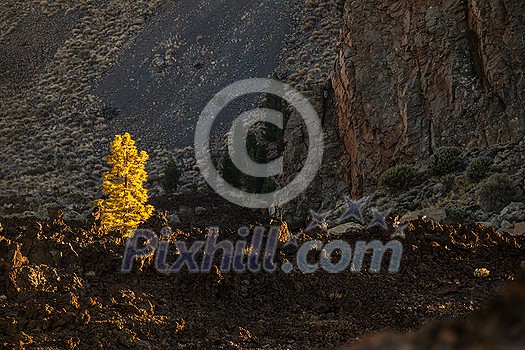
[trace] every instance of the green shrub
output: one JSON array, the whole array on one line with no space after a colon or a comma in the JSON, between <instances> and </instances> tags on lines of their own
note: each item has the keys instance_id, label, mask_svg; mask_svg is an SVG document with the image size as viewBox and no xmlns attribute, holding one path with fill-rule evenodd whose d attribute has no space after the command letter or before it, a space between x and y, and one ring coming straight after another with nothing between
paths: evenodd
<instances>
[{"instance_id":1,"label":"green shrub","mask_svg":"<svg viewBox=\"0 0 525 350\"><path fill-rule=\"evenodd\" d=\"M456 176L452 174L448 174L441 177L441 182L448 191L452 190L453 189L456 178Z\"/></svg>"},{"instance_id":2,"label":"green shrub","mask_svg":"<svg viewBox=\"0 0 525 350\"><path fill-rule=\"evenodd\" d=\"M273 192L276 188L274 182L269 178L253 177L242 173L235 165L227 152L222 159L222 177L224 180L235 188L242 189L250 193L266 193ZM254 134L250 133L248 135L246 147L248 155L251 159L253 161L260 164L264 164L268 163L268 148L263 144L259 144Z\"/></svg>"},{"instance_id":3,"label":"green shrub","mask_svg":"<svg viewBox=\"0 0 525 350\"><path fill-rule=\"evenodd\" d=\"M514 192L512 186L512 181L509 175L497 173L493 175L481 183L478 192L478 202L481 207L487 211L494 212L498 212L513 201L514 197Z\"/></svg>"},{"instance_id":4,"label":"green shrub","mask_svg":"<svg viewBox=\"0 0 525 350\"><path fill-rule=\"evenodd\" d=\"M460 149L456 147L439 147L435 152L429 159L428 164L428 168L431 174L438 175L444 175L456 172L457 171L463 169L464 163L464 159L462 153Z\"/></svg>"},{"instance_id":5,"label":"green shrub","mask_svg":"<svg viewBox=\"0 0 525 350\"><path fill-rule=\"evenodd\" d=\"M180 177L181 173L175 161L171 161L166 167L164 171L164 176L161 182L164 189L167 193L173 193L177 190Z\"/></svg>"},{"instance_id":6,"label":"green shrub","mask_svg":"<svg viewBox=\"0 0 525 350\"><path fill-rule=\"evenodd\" d=\"M387 170L380 176L379 181L380 185L391 189L400 190L404 190L408 189L417 175L417 170L411 165L402 164L393 167Z\"/></svg>"},{"instance_id":7,"label":"green shrub","mask_svg":"<svg viewBox=\"0 0 525 350\"><path fill-rule=\"evenodd\" d=\"M474 182L478 182L482 180L486 177L490 170L493 160L487 157L478 157L473 159L467 168L467 177L470 181Z\"/></svg>"},{"instance_id":8,"label":"green shrub","mask_svg":"<svg viewBox=\"0 0 525 350\"><path fill-rule=\"evenodd\" d=\"M339 12L340 10L341 15L344 15L344 11L346 0L339 0L339 1L337 5Z\"/></svg>"},{"instance_id":9,"label":"green shrub","mask_svg":"<svg viewBox=\"0 0 525 350\"><path fill-rule=\"evenodd\" d=\"M268 155L268 148L263 144L258 142L255 134L251 133L248 135L246 147L248 154L253 161L260 164L265 164L269 162ZM253 177L248 175L243 175L243 187L247 192L254 193L264 193L263 190L268 179L266 178Z\"/></svg>"},{"instance_id":10,"label":"green shrub","mask_svg":"<svg viewBox=\"0 0 525 350\"><path fill-rule=\"evenodd\" d=\"M277 152L281 154L284 150L284 134L286 126L289 120L291 115L291 111L287 102L281 98L275 95L271 94L267 94L266 99L264 104L264 108L275 110L281 112L283 115L283 127L282 129L272 124L266 124L264 130L263 137L267 142L276 143L277 145Z\"/></svg>"},{"instance_id":11,"label":"green shrub","mask_svg":"<svg viewBox=\"0 0 525 350\"><path fill-rule=\"evenodd\" d=\"M447 219L454 221L454 222L469 223L473 221L473 211L468 207L459 207L461 208L453 207L445 207L445 211Z\"/></svg>"},{"instance_id":12,"label":"green shrub","mask_svg":"<svg viewBox=\"0 0 525 350\"><path fill-rule=\"evenodd\" d=\"M33 176L46 174L48 171L49 170L45 167L43 166L39 166L30 169L24 172L25 175Z\"/></svg>"}]
</instances>

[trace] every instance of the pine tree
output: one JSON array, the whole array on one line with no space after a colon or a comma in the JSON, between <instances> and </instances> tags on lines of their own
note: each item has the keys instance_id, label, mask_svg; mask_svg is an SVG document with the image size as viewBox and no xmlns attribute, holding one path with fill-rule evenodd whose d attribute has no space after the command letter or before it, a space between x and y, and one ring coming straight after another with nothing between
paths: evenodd
<instances>
[{"instance_id":1,"label":"pine tree","mask_svg":"<svg viewBox=\"0 0 525 350\"><path fill-rule=\"evenodd\" d=\"M251 159L257 163L262 164L268 163L268 151L267 147L263 144L259 144L256 135L253 133L249 133L247 139L246 148ZM266 178L261 178L249 176L244 176L245 189L251 193L264 193L263 190Z\"/></svg>"},{"instance_id":2,"label":"pine tree","mask_svg":"<svg viewBox=\"0 0 525 350\"><path fill-rule=\"evenodd\" d=\"M145 165L149 155L144 151L138 152L135 146L135 142L127 132L123 135L116 135L114 140L111 145L111 155L104 158L112 168L109 172L104 173L103 178L103 192L107 199L105 200L96 200L95 205L101 209L101 220L103 225L110 230L119 230L124 236L128 236L141 223L148 219L151 215L154 209L152 205L147 205L148 197L147 190L142 186L147 179L147 173L145 170Z\"/></svg>"},{"instance_id":3,"label":"pine tree","mask_svg":"<svg viewBox=\"0 0 525 350\"><path fill-rule=\"evenodd\" d=\"M181 174L176 162L173 159L166 167L164 171L164 177L161 182L164 189L167 193L174 193L177 189Z\"/></svg>"}]
</instances>

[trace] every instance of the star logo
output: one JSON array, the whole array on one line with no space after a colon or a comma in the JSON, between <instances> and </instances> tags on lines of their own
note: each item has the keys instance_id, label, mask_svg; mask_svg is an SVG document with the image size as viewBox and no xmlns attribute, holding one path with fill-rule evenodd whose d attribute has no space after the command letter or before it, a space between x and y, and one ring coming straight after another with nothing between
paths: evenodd
<instances>
[{"instance_id":1,"label":"star logo","mask_svg":"<svg viewBox=\"0 0 525 350\"><path fill-rule=\"evenodd\" d=\"M170 226L164 226L160 231L162 237L165 238L169 237L173 232Z\"/></svg>"},{"instance_id":2,"label":"star logo","mask_svg":"<svg viewBox=\"0 0 525 350\"><path fill-rule=\"evenodd\" d=\"M332 212L318 213L310 209L310 213L312 220L312 221L306 230L307 231L309 231L317 227L318 227L325 232L328 228L328 224L326 220L326 219L331 213Z\"/></svg>"},{"instance_id":3,"label":"star logo","mask_svg":"<svg viewBox=\"0 0 525 350\"><path fill-rule=\"evenodd\" d=\"M352 218L356 219L359 223L363 224L364 222L363 216L361 211L363 207L369 201L369 196L365 197L355 201L349 196L344 197L347 210L339 219L340 222Z\"/></svg>"},{"instance_id":4,"label":"star logo","mask_svg":"<svg viewBox=\"0 0 525 350\"><path fill-rule=\"evenodd\" d=\"M400 225L399 221L396 220L394 223L393 228L394 226L394 231L391 236L391 238L395 238L399 237L402 238L406 238L406 236L405 232L409 225L408 224L402 225Z\"/></svg>"},{"instance_id":5,"label":"star logo","mask_svg":"<svg viewBox=\"0 0 525 350\"><path fill-rule=\"evenodd\" d=\"M287 242L283 244L283 248L288 246L291 245L292 245L297 248L298 246L299 248L299 244L298 240L299 238L302 234L302 232L299 233L294 235L290 234Z\"/></svg>"},{"instance_id":6,"label":"star logo","mask_svg":"<svg viewBox=\"0 0 525 350\"><path fill-rule=\"evenodd\" d=\"M367 229L369 229L375 226L378 226L385 230L388 230L388 226L385 219L387 218L391 211L392 210L388 210L381 212L376 209L377 208L372 208L372 212L373 218L371 222L367 225Z\"/></svg>"}]
</instances>

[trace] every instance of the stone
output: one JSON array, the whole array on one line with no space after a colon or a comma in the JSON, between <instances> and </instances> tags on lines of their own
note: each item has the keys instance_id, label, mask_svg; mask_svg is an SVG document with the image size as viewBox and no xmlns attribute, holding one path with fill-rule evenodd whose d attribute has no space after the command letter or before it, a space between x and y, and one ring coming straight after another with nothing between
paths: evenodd
<instances>
[{"instance_id":1,"label":"stone","mask_svg":"<svg viewBox=\"0 0 525 350\"><path fill-rule=\"evenodd\" d=\"M477 223L487 228L493 227L494 226L492 222L479 222Z\"/></svg>"},{"instance_id":2,"label":"stone","mask_svg":"<svg viewBox=\"0 0 525 350\"><path fill-rule=\"evenodd\" d=\"M512 223L508 222L510 221L504 220L503 220L501 224L501 228L504 230L509 230L514 227L513 226Z\"/></svg>"},{"instance_id":3,"label":"stone","mask_svg":"<svg viewBox=\"0 0 525 350\"><path fill-rule=\"evenodd\" d=\"M204 215L207 211L207 209L203 207L196 207L195 210L195 214L198 216Z\"/></svg>"},{"instance_id":4,"label":"stone","mask_svg":"<svg viewBox=\"0 0 525 350\"><path fill-rule=\"evenodd\" d=\"M178 216L174 213L167 216L168 221L169 219L170 225L182 224L181 223L181 221Z\"/></svg>"},{"instance_id":5,"label":"stone","mask_svg":"<svg viewBox=\"0 0 525 350\"><path fill-rule=\"evenodd\" d=\"M0 236L0 269L7 271L11 270L13 268L18 268L30 262L22 253L22 243L14 242L6 238L7 237Z\"/></svg>"},{"instance_id":6,"label":"stone","mask_svg":"<svg viewBox=\"0 0 525 350\"><path fill-rule=\"evenodd\" d=\"M476 277L488 277L490 274L490 270L489 270L485 268L476 268L473 274Z\"/></svg>"},{"instance_id":7,"label":"stone","mask_svg":"<svg viewBox=\"0 0 525 350\"><path fill-rule=\"evenodd\" d=\"M143 349L145 350L152 349L152 344L149 342L144 340L140 340L140 339L136 341L135 346L136 349Z\"/></svg>"},{"instance_id":8,"label":"stone","mask_svg":"<svg viewBox=\"0 0 525 350\"><path fill-rule=\"evenodd\" d=\"M349 222L332 228L328 230L328 234L331 236L340 237L349 234L357 234L361 233L364 229L365 228L361 225L353 222Z\"/></svg>"},{"instance_id":9,"label":"stone","mask_svg":"<svg viewBox=\"0 0 525 350\"><path fill-rule=\"evenodd\" d=\"M510 232L514 235L524 235L525 233L525 222L520 222L515 224L513 229Z\"/></svg>"},{"instance_id":10,"label":"stone","mask_svg":"<svg viewBox=\"0 0 525 350\"><path fill-rule=\"evenodd\" d=\"M424 215L422 211L413 211L404 215L399 219L399 223L401 224L405 224L410 222L418 220L420 217Z\"/></svg>"},{"instance_id":11,"label":"stone","mask_svg":"<svg viewBox=\"0 0 525 350\"><path fill-rule=\"evenodd\" d=\"M444 221L447 217L445 210L441 208L427 208L422 210L423 213L427 218L437 222L444 222Z\"/></svg>"}]
</instances>

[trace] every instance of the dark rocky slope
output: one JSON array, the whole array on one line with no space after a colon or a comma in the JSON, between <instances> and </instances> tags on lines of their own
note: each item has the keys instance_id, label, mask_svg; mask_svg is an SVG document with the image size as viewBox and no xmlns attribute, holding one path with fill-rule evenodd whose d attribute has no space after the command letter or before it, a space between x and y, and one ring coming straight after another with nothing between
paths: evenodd
<instances>
[{"instance_id":1,"label":"dark rocky slope","mask_svg":"<svg viewBox=\"0 0 525 350\"><path fill-rule=\"evenodd\" d=\"M170 275L158 274L148 261L136 264L131 274L120 273L124 247L114 235L107 235L94 221L72 227L58 216L44 221L14 219L2 222L0 229L0 348L15 349L37 348L42 349L304 349L328 348L361 339L367 334L385 330L400 332L417 329L429 321L451 317L463 319L512 282L524 258L523 237L511 237L477 225L441 225L428 220L413 220L403 243L405 249L399 273L391 274L382 269L382 273L352 272L348 269L338 274L324 273L304 274L294 269L289 275L279 270L273 273L220 273L214 268L211 273L197 274L184 271ZM204 205L205 214L194 216L192 225L178 226L169 240L196 240L205 238L207 226L216 225L221 228L221 239L237 239L236 229L247 222L267 224L268 220L255 211L241 210L215 196L188 195L164 198L153 203L160 210L189 205ZM389 239L391 233L375 229L359 232L343 232L338 237L311 230L300 237L300 241L318 239L327 242L338 238L346 240L353 246L357 240ZM292 246L279 246L276 262L293 261L297 250ZM145 224L157 231L168 222L161 214Z\"/></svg>"},{"instance_id":2,"label":"dark rocky slope","mask_svg":"<svg viewBox=\"0 0 525 350\"><path fill-rule=\"evenodd\" d=\"M481 312L477 312L470 320L470 322L456 320L436 323L426 326L418 332L403 335L383 334L371 337L360 344L353 346L342 347L338 350L387 350L437 349L458 350L462 349L477 350L517 350L525 348L525 270L522 274L520 281L507 290L499 297L491 301Z\"/></svg>"}]
</instances>

